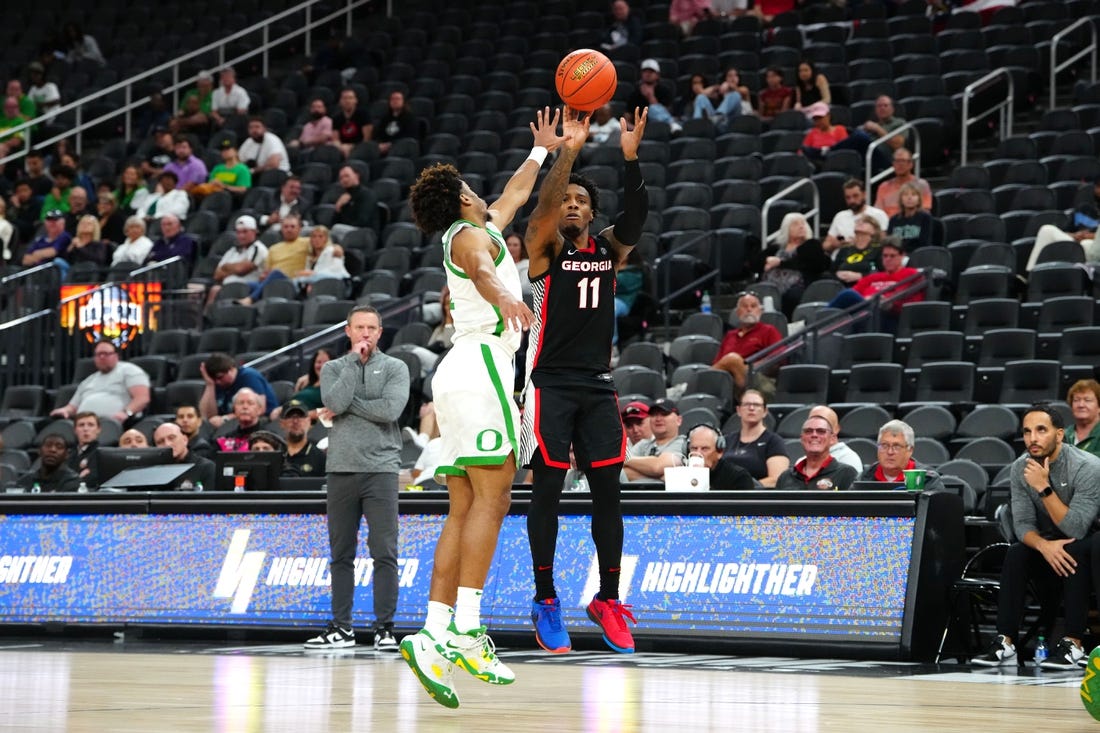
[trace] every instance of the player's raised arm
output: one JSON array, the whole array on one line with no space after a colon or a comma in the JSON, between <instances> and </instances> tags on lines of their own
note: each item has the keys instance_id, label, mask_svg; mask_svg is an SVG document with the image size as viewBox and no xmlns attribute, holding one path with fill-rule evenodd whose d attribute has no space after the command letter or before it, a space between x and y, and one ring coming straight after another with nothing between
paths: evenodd
<instances>
[{"instance_id":1,"label":"player's raised arm","mask_svg":"<svg viewBox=\"0 0 1100 733\"><path fill-rule=\"evenodd\" d=\"M534 138L533 147L530 155L520 166L507 183L500 197L491 207L493 223L502 231L512 221L517 211L527 202L537 180L538 174L547 154L560 146L564 138L557 135L556 130L560 117L560 110L554 110L551 115L551 108L547 107L537 113L537 120L530 125Z\"/></svg>"},{"instance_id":2,"label":"player's raised arm","mask_svg":"<svg viewBox=\"0 0 1100 733\"><path fill-rule=\"evenodd\" d=\"M531 264L530 271L533 276L546 270L548 266L548 249L560 242L559 225L561 201L565 195L573 165L588 136L590 119L581 120L577 111L567 107L562 118L563 140L557 159L542 183L537 206L528 222L525 240Z\"/></svg>"},{"instance_id":3,"label":"player's raised arm","mask_svg":"<svg viewBox=\"0 0 1100 733\"><path fill-rule=\"evenodd\" d=\"M623 127L620 142L624 157L624 187L623 208L610 232L604 231L622 261L626 259L626 248L634 247L640 239L648 213L648 195L645 183L641 173L638 151L648 117L648 108L635 109L635 124L632 130L626 132L625 117L621 121Z\"/></svg>"},{"instance_id":4,"label":"player's raised arm","mask_svg":"<svg viewBox=\"0 0 1100 733\"><path fill-rule=\"evenodd\" d=\"M454 236L451 245L451 259L470 279L480 295L488 302L498 309L507 328L518 331L528 329L533 322L534 317L531 311L521 300L514 297L498 276L492 250L495 245L484 229L470 227L462 230Z\"/></svg>"}]
</instances>

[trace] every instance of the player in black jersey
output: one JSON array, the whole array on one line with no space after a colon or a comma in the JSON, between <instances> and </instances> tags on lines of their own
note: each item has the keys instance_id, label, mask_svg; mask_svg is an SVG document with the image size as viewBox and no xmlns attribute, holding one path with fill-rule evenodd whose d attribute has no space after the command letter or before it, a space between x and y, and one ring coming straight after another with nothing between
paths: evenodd
<instances>
[{"instance_id":1,"label":"player in black jersey","mask_svg":"<svg viewBox=\"0 0 1100 733\"><path fill-rule=\"evenodd\" d=\"M638 159L638 149L647 121L647 110L635 110L636 125L630 130L624 117L620 142L624 157L624 206L615 224L593 236L589 228L598 210L598 190L593 182L570 171L588 135L589 121L568 108L563 117L563 147L543 183L536 208L529 221L526 234L536 322L530 332L521 453L533 470L532 499L528 515L528 531L535 576L536 593L532 613L538 643L550 652L567 652L572 646L561 619L561 605L553 583L553 565L558 528L558 508L572 445L578 467L586 474L593 502L592 530L600 571L600 589L587 608L588 616L602 628L605 641L618 652L632 653L635 645L625 619L635 621L628 607L620 602L618 590L623 539L619 476L625 453L625 437L610 371L614 315L615 274L642 233L648 210L648 198Z\"/></svg>"}]
</instances>

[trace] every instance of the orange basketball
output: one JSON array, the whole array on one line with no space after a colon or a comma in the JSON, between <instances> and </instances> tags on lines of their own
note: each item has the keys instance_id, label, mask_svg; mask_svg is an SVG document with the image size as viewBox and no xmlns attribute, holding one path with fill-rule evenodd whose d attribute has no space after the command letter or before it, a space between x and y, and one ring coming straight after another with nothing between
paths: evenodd
<instances>
[{"instance_id":1,"label":"orange basketball","mask_svg":"<svg viewBox=\"0 0 1100 733\"><path fill-rule=\"evenodd\" d=\"M592 112L610 101L617 87L617 74L614 65L610 59L599 51L590 49L578 49L565 56L557 67L555 78L557 92L565 104L574 109L587 112Z\"/></svg>"}]
</instances>

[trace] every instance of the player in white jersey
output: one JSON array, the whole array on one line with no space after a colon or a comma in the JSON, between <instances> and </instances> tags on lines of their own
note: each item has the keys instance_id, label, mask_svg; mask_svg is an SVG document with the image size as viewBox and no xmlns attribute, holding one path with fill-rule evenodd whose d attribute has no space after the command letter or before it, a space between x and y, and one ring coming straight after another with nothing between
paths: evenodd
<instances>
[{"instance_id":1,"label":"player in white jersey","mask_svg":"<svg viewBox=\"0 0 1100 733\"><path fill-rule=\"evenodd\" d=\"M458 665L481 680L494 684L510 684L515 675L497 658L480 618L480 600L502 523L510 505L510 488L516 469L518 411L511 395L515 354L523 330L529 328L535 317L521 299L519 276L500 233L530 196L547 153L562 143L555 131L561 114L545 108L532 125L534 147L491 207L473 191L452 165L438 164L423 170L410 191L409 201L418 227L427 234L443 231L444 256L455 330L452 349L442 361L433 380L435 411L443 443L439 473L446 476L450 508L436 547L425 628L401 641L401 653L431 697L444 706L457 707L459 703L453 684L453 665Z\"/></svg>"}]
</instances>

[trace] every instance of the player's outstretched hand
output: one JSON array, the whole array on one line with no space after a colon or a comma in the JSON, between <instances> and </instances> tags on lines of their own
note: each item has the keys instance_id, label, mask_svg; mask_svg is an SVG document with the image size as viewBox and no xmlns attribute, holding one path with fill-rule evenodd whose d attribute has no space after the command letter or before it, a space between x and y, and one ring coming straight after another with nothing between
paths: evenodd
<instances>
[{"instance_id":1,"label":"player's outstretched hand","mask_svg":"<svg viewBox=\"0 0 1100 733\"><path fill-rule=\"evenodd\" d=\"M534 316L532 312L522 300L518 300L509 296L499 304L499 309L506 328L519 332L530 328L534 321Z\"/></svg>"},{"instance_id":2,"label":"player's outstretched hand","mask_svg":"<svg viewBox=\"0 0 1100 733\"><path fill-rule=\"evenodd\" d=\"M634 118L635 122L633 129L629 128L627 120L625 116L620 119L621 128L620 141L622 150L626 159L633 159L637 157L639 148L645 129L648 117L648 107L635 108Z\"/></svg>"},{"instance_id":3,"label":"player's outstretched hand","mask_svg":"<svg viewBox=\"0 0 1100 733\"><path fill-rule=\"evenodd\" d=\"M546 107L537 113L537 120L530 125L534 138L533 145L543 147L552 152L562 145L566 138L562 136L558 136L556 131L561 115L561 109L554 109L551 117L551 107Z\"/></svg>"},{"instance_id":4,"label":"player's outstretched hand","mask_svg":"<svg viewBox=\"0 0 1100 733\"><path fill-rule=\"evenodd\" d=\"M581 120L580 112L566 106L562 120L563 134L566 140L564 144L567 149L579 152L587 140L589 135L590 115Z\"/></svg>"}]
</instances>

